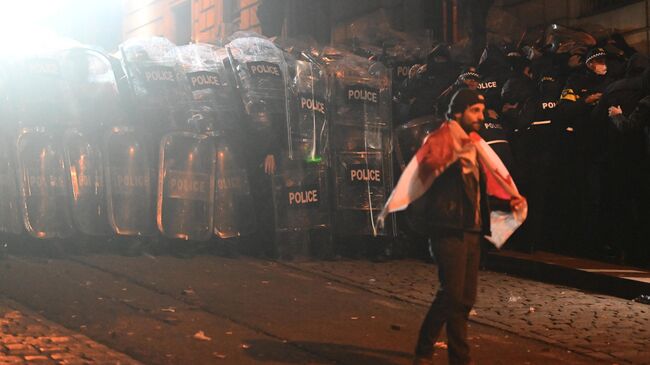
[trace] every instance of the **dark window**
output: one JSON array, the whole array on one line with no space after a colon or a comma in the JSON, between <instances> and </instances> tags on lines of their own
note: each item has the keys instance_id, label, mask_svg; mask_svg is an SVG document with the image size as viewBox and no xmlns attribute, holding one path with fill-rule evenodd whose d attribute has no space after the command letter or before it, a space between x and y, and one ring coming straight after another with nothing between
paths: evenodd
<instances>
[{"instance_id":1,"label":"dark window","mask_svg":"<svg viewBox=\"0 0 650 365\"><path fill-rule=\"evenodd\" d=\"M239 19L240 15L240 0L223 0L223 19L224 23L231 23L235 22Z\"/></svg>"},{"instance_id":2,"label":"dark window","mask_svg":"<svg viewBox=\"0 0 650 365\"><path fill-rule=\"evenodd\" d=\"M180 45L187 44L192 41L192 26L191 5L191 1L187 1L178 5L173 8L174 23L175 29L175 42Z\"/></svg>"}]
</instances>

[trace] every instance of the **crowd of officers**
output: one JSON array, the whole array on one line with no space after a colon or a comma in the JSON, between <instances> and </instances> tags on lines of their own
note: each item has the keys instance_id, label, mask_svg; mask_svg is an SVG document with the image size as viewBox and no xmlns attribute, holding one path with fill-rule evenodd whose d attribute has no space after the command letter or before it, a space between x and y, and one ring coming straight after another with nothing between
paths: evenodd
<instances>
[{"instance_id":1,"label":"crowd of officers","mask_svg":"<svg viewBox=\"0 0 650 365\"><path fill-rule=\"evenodd\" d=\"M394 93L400 114L395 116L396 125L427 115L436 115L442 120L452 95L462 87L480 91L486 98L485 123L480 133L506 164L521 192L529 201L529 216L527 222L511 239L507 247L530 252L541 250L643 265L650 265L650 143L650 73L648 57L629 46L621 36L614 35L589 48L575 46L572 51L560 53L552 46L522 49L510 44L488 44L477 65L458 65L454 61L446 44L437 45L428 55L425 63L412 67L406 80Z\"/></svg>"}]
</instances>

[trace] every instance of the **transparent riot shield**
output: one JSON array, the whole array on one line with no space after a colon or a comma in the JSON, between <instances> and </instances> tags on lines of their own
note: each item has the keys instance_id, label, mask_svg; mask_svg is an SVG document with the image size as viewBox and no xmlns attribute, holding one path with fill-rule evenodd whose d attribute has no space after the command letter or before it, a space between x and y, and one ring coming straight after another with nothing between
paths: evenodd
<instances>
[{"instance_id":1,"label":"transparent riot shield","mask_svg":"<svg viewBox=\"0 0 650 365\"><path fill-rule=\"evenodd\" d=\"M64 148L71 190L73 220L78 231L90 235L104 235L110 232L107 213L101 142L101 136L108 126L123 123L122 107L116 77L109 57L98 51L84 48L75 48L62 52L61 59L62 76L65 84L71 128L67 130L64 136Z\"/></svg>"},{"instance_id":2,"label":"transparent riot shield","mask_svg":"<svg viewBox=\"0 0 650 365\"><path fill-rule=\"evenodd\" d=\"M8 138L3 135L0 150L0 188L2 192L0 195L0 232L18 234L25 232L20 217L20 210L18 188L16 177L16 167L14 162L15 152L9 148L12 144L8 142Z\"/></svg>"},{"instance_id":3,"label":"transparent riot shield","mask_svg":"<svg viewBox=\"0 0 650 365\"><path fill-rule=\"evenodd\" d=\"M20 211L18 187L17 182L15 158L15 150L12 149L15 133L15 121L12 114L11 99L8 86L6 70L5 66L0 64L0 176L0 188L3 193L0 196L0 232L18 234L24 232Z\"/></svg>"},{"instance_id":4,"label":"transparent riot shield","mask_svg":"<svg viewBox=\"0 0 650 365\"><path fill-rule=\"evenodd\" d=\"M66 237L74 233L70 214L68 181L64 161L63 142L63 132L68 122L69 106L65 101L66 89L64 85L57 50L30 55L17 61L14 66L12 83L14 86L12 104L15 109L14 117L17 121L14 126L15 132L9 134L15 136L17 171L24 226L30 235L39 238Z\"/></svg>"},{"instance_id":5,"label":"transparent riot shield","mask_svg":"<svg viewBox=\"0 0 650 365\"><path fill-rule=\"evenodd\" d=\"M382 208L392 188L393 176L392 167L391 104L390 77L386 68L379 63L375 63L354 55L340 52L334 57L329 57L328 71L332 78L331 83L332 87L331 96L333 112L331 116L333 167L335 187L336 227L339 234L354 235L381 235L394 233L393 224L387 224L382 231L376 225L376 216Z\"/></svg>"},{"instance_id":6,"label":"transparent riot shield","mask_svg":"<svg viewBox=\"0 0 650 365\"><path fill-rule=\"evenodd\" d=\"M272 130L273 121L282 122L286 121L287 105L287 100L285 96L288 74L283 52L267 39L256 36L248 36L235 39L226 46L229 56L229 63L233 70L245 111L249 117L252 124L252 129L259 132L264 132Z\"/></svg>"},{"instance_id":7,"label":"transparent riot shield","mask_svg":"<svg viewBox=\"0 0 650 365\"><path fill-rule=\"evenodd\" d=\"M357 232L370 235L378 229L374 226L376 214L380 211L388 197L392 181L390 161L382 151L375 152L338 152L335 176L335 184L338 188L336 199L336 206L338 210L348 212L347 216L353 216L350 211L356 211L360 213L354 220L356 224L363 224L360 226L356 226ZM369 227L366 223L370 223Z\"/></svg>"},{"instance_id":8,"label":"transparent riot shield","mask_svg":"<svg viewBox=\"0 0 650 365\"><path fill-rule=\"evenodd\" d=\"M182 130L186 126L189 100L185 86L180 81L181 73L178 66L177 50L175 44L164 38L153 37L128 40L119 46L122 64L132 91L132 102L129 118L133 127L121 128L114 128L108 137L105 155L109 182L108 196L110 219L113 228L118 234L135 235L154 233L156 218L156 190L158 175L155 170L161 165L187 159L187 154L176 156L166 155L170 162L164 162L160 152L160 142L167 134ZM179 221L189 217L178 217Z\"/></svg>"},{"instance_id":9,"label":"transparent riot shield","mask_svg":"<svg viewBox=\"0 0 650 365\"><path fill-rule=\"evenodd\" d=\"M232 73L225 68L230 62L227 51L207 44L193 44L179 48L179 61L192 96L192 111L199 111L198 115L206 114L201 125L195 125L195 129L203 132L209 136L214 149L213 155L216 165L212 177L214 181L213 218L214 234L223 239L249 234L255 230L255 212L248 179L241 143L242 127L241 98L233 83Z\"/></svg>"},{"instance_id":10,"label":"transparent riot shield","mask_svg":"<svg viewBox=\"0 0 650 365\"><path fill-rule=\"evenodd\" d=\"M334 54L324 56L333 58L328 67L328 73L333 76L331 94L333 110L333 122L339 125L355 126L374 125L385 127L391 125L391 94L390 79L388 71L381 63L370 61L364 58L345 52L333 50L327 50L327 52L334 52Z\"/></svg>"},{"instance_id":11,"label":"transparent riot shield","mask_svg":"<svg viewBox=\"0 0 650 365\"><path fill-rule=\"evenodd\" d=\"M105 203L105 193L102 158L100 147L86 135L79 130L71 129L65 132L64 141L65 157L69 178L72 202L72 216L75 226L80 232L90 235L104 235L109 233L108 218Z\"/></svg>"},{"instance_id":12,"label":"transparent riot shield","mask_svg":"<svg viewBox=\"0 0 650 365\"><path fill-rule=\"evenodd\" d=\"M417 34L402 32L393 28L390 17L383 8L356 19L350 26L350 35L354 42L354 46L382 62L390 69L393 91L397 91L401 84L408 76L408 72L413 65L423 63L426 54L432 47L432 42L430 34Z\"/></svg>"},{"instance_id":13,"label":"transparent riot shield","mask_svg":"<svg viewBox=\"0 0 650 365\"><path fill-rule=\"evenodd\" d=\"M291 111L288 126L287 124L289 138L288 155L291 160L304 161L311 163L327 162L329 142L329 108L327 76L324 68L314 62L298 60L292 66L295 71L287 95Z\"/></svg>"},{"instance_id":14,"label":"transparent riot shield","mask_svg":"<svg viewBox=\"0 0 650 365\"><path fill-rule=\"evenodd\" d=\"M559 53L584 54L589 48L594 47L597 43L596 39L593 36L586 32L557 24L551 24L546 29L545 34L544 45L552 51Z\"/></svg>"},{"instance_id":15,"label":"transparent riot shield","mask_svg":"<svg viewBox=\"0 0 650 365\"><path fill-rule=\"evenodd\" d=\"M288 104L291 109L287 120L288 148L286 161L282 162L278 173L272 179L275 215L275 227L277 232L296 231L330 227L330 207L328 163L328 138L329 134L327 88L327 78L324 68L309 59L306 60L292 60L289 64L292 76L287 92Z\"/></svg>"},{"instance_id":16,"label":"transparent riot shield","mask_svg":"<svg viewBox=\"0 0 650 365\"><path fill-rule=\"evenodd\" d=\"M132 127L115 127L109 131L105 138L104 145L104 167L108 200L107 204L109 221L114 232L120 235L145 235L152 234L155 228L154 217L155 202L153 193L155 189L152 183L152 165L150 161L149 151L143 138L138 135Z\"/></svg>"},{"instance_id":17,"label":"transparent riot shield","mask_svg":"<svg viewBox=\"0 0 650 365\"><path fill-rule=\"evenodd\" d=\"M68 187L62 146L60 137L56 137L43 128L25 128L19 134L17 144L17 150L19 170L21 174L19 181L21 192L24 224L27 231L30 235L40 238L67 237L73 233L72 220L70 215Z\"/></svg>"},{"instance_id":18,"label":"transparent riot shield","mask_svg":"<svg viewBox=\"0 0 650 365\"><path fill-rule=\"evenodd\" d=\"M187 119L186 111L188 100L186 89L180 82L180 71L178 66L177 47L167 39L159 37L139 38L128 40L120 45L121 60L132 90L134 104L131 118L136 125L144 128L159 139L167 132L181 129Z\"/></svg>"},{"instance_id":19,"label":"transparent riot shield","mask_svg":"<svg viewBox=\"0 0 650 365\"><path fill-rule=\"evenodd\" d=\"M189 240L206 240L211 237L213 224L215 151L214 145L208 136L185 132L168 133L162 140L160 147L160 161L158 183L157 225L161 233L168 237Z\"/></svg>"},{"instance_id":20,"label":"transparent riot shield","mask_svg":"<svg viewBox=\"0 0 650 365\"><path fill-rule=\"evenodd\" d=\"M439 127L442 121L434 116L422 116L424 117L417 118L395 128L394 134L396 155L401 169L403 170L421 146L427 135L438 127Z\"/></svg>"},{"instance_id":21,"label":"transparent riot shield","mask_svg":"<svg viewBox=\"0 0 650 365\"><path fill-rule=\"evenodd\" d=\"M273 187L276 231L283 232L304 230L330 227L330 203L327 167L321 164L311 164L300 162L298 163L285 163L281 172L273 177Z\"/></svg>"},{"instance_id":22,"label":"transparent riot shield","mask_svg":"<svg viewBox=\"0 0 650 365\"><path fill-rule=\"evenodd\" d=\"M206 44L191 44L178 48L179 63L185 78L186 84L192 97L191 104L192 110L201 110L208 109L212 114L213 125L209 127L213 130L224 131L230 131L240 128L241 116L241 100L237 91L231 80L231 75L227 72L224 62L228 60L228 52L223 48L219 48Z\"/></svg>"},{"instance_id":23,"label":"transparent riot shield","mask_svg":"<svg viewBox=\"0 0 650 365\"><path fill-rule=\"evenodd\" d=\"M214 234L223 239L251 234L256 228L255 207L251 191L247 172L240 148L241 144L229 136L214 133L211 137L216 147L215 195L214 212Z\"/></svg>"}]
</instances>

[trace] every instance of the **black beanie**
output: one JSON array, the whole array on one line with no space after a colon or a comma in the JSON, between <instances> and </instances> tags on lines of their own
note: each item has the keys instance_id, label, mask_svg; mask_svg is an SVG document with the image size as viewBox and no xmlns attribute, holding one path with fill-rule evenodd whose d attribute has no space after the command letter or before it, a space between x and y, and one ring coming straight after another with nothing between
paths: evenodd
<instances>
[{"instance_id":1,"label":"black beanie","mask_svg":"<svg viewBox=\"0 0 650 365\"><path fill-rule=\"evenodd\" d=\"M480 93L475 90L465 88L461 89L454 94L449 105L447 113L447 118L453 118L454 114L458 113L462 113L470 106L479 103L485 104L485 99Z\"/></svg>"}]
</instances>

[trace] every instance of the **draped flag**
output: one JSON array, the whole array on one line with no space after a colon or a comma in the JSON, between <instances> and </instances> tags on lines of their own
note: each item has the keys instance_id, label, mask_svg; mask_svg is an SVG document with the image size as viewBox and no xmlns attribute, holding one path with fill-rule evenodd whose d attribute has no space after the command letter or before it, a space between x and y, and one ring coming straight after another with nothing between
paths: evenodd
<instances>
[{"instance_id":1,"label":"draped flag","mask_svg":"<svg viewBox=\"0 0 650 365\"><path fill-rule=\"evenodd\" d=\"M423 144L409 163L400 178L378 218L378 223L381 227L388 214L406 209L408 205L423 195L431 186L436 178L442 174L449 166L460 160L461 165L464 173L469 173L473 168L475 170L479 159L486 176L486 185L488 195L507 200L514 198L521 198L516 186L506 167L492 149L476 132L472 132L468 135L456 121L448 121L426 138ZM508 212L490 212L492 236L486 237L499 249L515 230L523 223L527 215L527 207L524 203L521 208L516 211Z\"/></svg>"}]
</instances>

